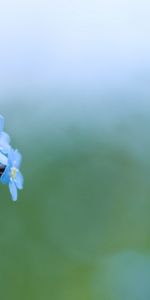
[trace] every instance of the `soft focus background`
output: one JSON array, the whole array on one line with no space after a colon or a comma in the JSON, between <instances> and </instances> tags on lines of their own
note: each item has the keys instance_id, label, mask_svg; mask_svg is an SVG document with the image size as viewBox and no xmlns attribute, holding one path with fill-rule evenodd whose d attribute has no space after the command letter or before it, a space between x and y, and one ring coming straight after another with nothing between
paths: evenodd
<instances>
[{"instance_id":1,"label":"soft focus background","mask_svg":"<svg viewBox=\"0 0 150 300\"><path fill-rule=\"evenodd\" d=\"M135 0L96 0L16 1L7 0L0 4L0 112L5 118L5 128L12 138L12 142L23 154L22 171L25 177L25 186L16 203L11 202L7 187L0 185L0 289L1 299L27 300L150 300L150 86L150 42L149 35L150 21L149 17L150 5L148 0L139 1Z\"/></svg>"}]
</instances>

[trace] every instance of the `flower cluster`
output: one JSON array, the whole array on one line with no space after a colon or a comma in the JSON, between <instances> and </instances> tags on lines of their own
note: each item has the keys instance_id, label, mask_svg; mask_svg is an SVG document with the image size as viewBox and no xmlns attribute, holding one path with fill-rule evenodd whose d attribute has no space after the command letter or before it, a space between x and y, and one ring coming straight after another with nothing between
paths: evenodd
<instances>
[{"instance_id":1,"label":"flower cluster","mask_svg":"<svg viewBox=\"0 0 150 300\"><path fill-rule=\"evenodd\" d=\"M23 188L23 177L19 169L21 163L21 159L22 159L21 155L18 151L13 149L10 144L10 139L8 134L3 131L4 127L4 119L0 114L0 182L9 186L9 188L12 198L13 202L17 200L17 192L18 188L19 190Z\"/></svg>"}]
</instances>

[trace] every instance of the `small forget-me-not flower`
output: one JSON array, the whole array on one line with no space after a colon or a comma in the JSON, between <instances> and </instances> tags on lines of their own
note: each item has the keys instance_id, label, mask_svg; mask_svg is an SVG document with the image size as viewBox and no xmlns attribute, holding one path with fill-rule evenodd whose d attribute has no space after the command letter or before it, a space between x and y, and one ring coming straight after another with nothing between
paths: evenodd
<instances>
[{"instance_id":1,"label":"small forget-me-not flower","mask_svg":"<svg viewBox=\"0 0 150 300\"><path fill-rule=\"evenodd\" d=\"M19 169L21 162L22 157L18 150L14 150L12 147L11 148L9 135L3 131L4 125L4 119L1 115L0 118L0 182L9 186L9 188L12 198L13 202L17 200L17 189L21 190L23 187L23 177Z\"/></svg>"}]
</instances>

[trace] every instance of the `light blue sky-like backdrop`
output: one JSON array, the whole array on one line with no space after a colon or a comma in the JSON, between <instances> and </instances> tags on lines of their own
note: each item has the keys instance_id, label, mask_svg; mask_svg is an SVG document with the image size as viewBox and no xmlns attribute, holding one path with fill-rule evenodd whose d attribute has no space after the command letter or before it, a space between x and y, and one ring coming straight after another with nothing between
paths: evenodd
<instances>
[{"instance_id":1,"label":"light blue sky-like backdrop","mask_svg":"<svg viewBox=\"0 0 150 300\"><path fill-rule=\"evenodd\" d=\"M0 54L1 61L0 68L0 92L29 88L50 89L73 89L99 91L128 84L132 86L138 82L146 89L148 88L148 79L150 75L150 43L149 34L150 22L149 13L150 5L148 0L139 1L133 0L129 1L109 0L76 0L36 1L32 0L14 1L6 0L1 3L0 16L0 39L1 43Z\"/></svg>"}]
</instances>

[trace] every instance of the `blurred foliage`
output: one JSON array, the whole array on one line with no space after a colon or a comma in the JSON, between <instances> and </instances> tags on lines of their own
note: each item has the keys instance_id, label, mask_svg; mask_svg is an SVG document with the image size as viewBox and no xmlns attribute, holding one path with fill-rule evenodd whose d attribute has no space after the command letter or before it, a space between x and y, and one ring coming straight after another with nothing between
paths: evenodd
<instances>
[{"instance_id":1,"label":"blurred foliage","mask_svg":"<svg viewBox=\"0 0 150 300\"><path fill-rule=\"evenodd\" d=\"M0 217L0 264L1 268L0 289L2 299L71 300L125 300L129 300L129 292L132 287L131 300L150 300L150 277L149 260L150 240L149 236L150 228L150 178L150 146L149 133L150 125L148 113L144 114L126 114L124 118L119 113L106 121L102 111L95 111L96 115L102 116L104 122L84 115L79 120L79 113L70 110L66 116L60 110L59 101L54 108L46 102L43 109L42 101L27 102L14 99L8 103L1 103L1 112L5 117L7 130L13 137L13 143L17 145L23 154L23 163L22 170L25 176L25 189L20 193L18 203L10 202L9 194L5 186L1 186L0 193L1 202ZM135 283L135 272L130 278L131 284L124 280L131 273L131 268L134 270L142 268L142 276L137 285ZM142 277L145 283L146 287L143 291ZM129 260L134 261L132 267ZM126 254L131 251L130 255Z\"/></svg>"}]
</instances>

